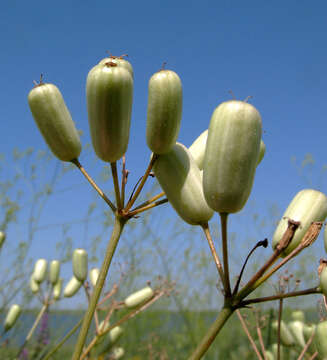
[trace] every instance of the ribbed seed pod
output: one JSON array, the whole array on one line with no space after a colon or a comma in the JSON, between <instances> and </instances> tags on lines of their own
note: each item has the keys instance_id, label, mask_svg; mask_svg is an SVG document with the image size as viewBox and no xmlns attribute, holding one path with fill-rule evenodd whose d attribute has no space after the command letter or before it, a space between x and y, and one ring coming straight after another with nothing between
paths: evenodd
<instances>
[{"instance_id":1,"label":"ribbed seed pod","mask_svg":"<svg viewBox=\"0 0 327 360\"><path fill-rule=\"evenodd\" d=\"M128 146L133 94L133 78L129 71L122 67L115 64L108 63L103 65L98 65L92 68L89 73L87 78L86 91L88 114L92 143L97 156L104 161L110 162L114 162L120 159L126 151Z\"/></svg>"},{"instance_id":2,"label":"ribbed seed pod","mask_svg":"<svg viewBox=\"0 0 327 360\"><path fill-rule=\"evenodd\" d=\"M41 283L45 280L46 276L47 268L47 261L44 259L38 259L35 264L34 269L33 275L32 275L35 281L40 284Z\"/></svg>"},{"instance_id":3,"label":"ribbed seed pod","mask_svg":"<svg viewBox=\"0 0 327 360\"><path fill-rule=\"evenodd\" d=\"M6 234L2 231L0 231L0 249L1 249L4 243L6 238Z\"/></svg>"},{"instance_id":4,"label":"ribbed seed pod","mask_svg":"<svg viewBox=\"0 0 327 360\"><path fill-rule=\"evenodd\" d=\"M61 277L54 285L53 290L53 299L56 301L60 299L61 293L62 288L63 280Z\"/></svg>"},{"instance_id":5,"label":"ribbed seed pod","mask_svg":"<svg viewBox=\"0 0 327 360\"><path fill-rule=\"evenodd\" d=\"M267 350L268 351L265 351L266 360L275 360L273 353L271 351Z\"/></svg>"},{"instance_id":6,"label":"ribbed seed pod","mask_svg":"<svg viewBox=\"0 0 327 360\"><path fill-rule=\"evenodd\" d=\"M60 261L56 260L52 260L49 266L49 282L53 285L54 285L58 282L60 271Z\"/></svg>"},{"instance_id":7,"label":"ribbed seed pod","mask_svg":"<svg viewBox=\"0 0 327 360\"><path fill-rule=\"evenodd\" d=\"M153 297L154 293L151 287L147 286L147 287L133 293L127 297L124 301L126 307L131 308L135 307L149 300Z\"/></svg>"},{"instance_id":8,"label":"ribbed seed pod","mask_svg":"<svg viewBox=\"0 0 327 360\"><path fill-rule=\"evenodd\" d=\"M10 308L4 322L4 328L5 332L6 332L12 328L16 322L21 312L21 309L19 305L15 304L10 307Z\"/></svg>"},{"instance_id":9,"label":"ribbed seed pod","mask_svg":"<svg viewBox=\"0 0 327 360\"><path fill-rule=\"evenodd\" d=\"M39 283L36 282L33 276L33 274L30 279L30 288L34 295L35 294L39 291Z\"/></svg>"},{"instance_id":10,"label":"ribbed seed pod","mask_svg":"<svg viewBox=\"0 0 327 360\"><path fill-rule=\"evenodd\" d=\"M297 229L291 242L282 255L283 256L287 255L298 246L310 226L312 222L324 221L327 215L327 197L321 192L311 189L306 189L299 192L293 199L286 210L275 231L272 241L272 247L275 248L283 236L287 228L289 219L296 221L300 221L300 227Z\"/></svg>"},{"instance_id":11,"label":"ribbed seed pod","mask_svg":"<svg viewBox=\"0 0 327 360\"><path fill-rule=\"evenodd\" d=\"M327 321L324 321L319 323L316 327L315 340L315 344L320 357L324 360L326 360L327 358Z\"/></svg>"},{"instance_id":12,"label":"ribbed seed pod","mask_svg":"<svg viewBox=\"0 0 327 360\"><path fill-rule=\"evenodd\" d=\"M203 169L206 146L208 134L208 130L205 130L192 144L189 148L189 151L193 157L199 168L201 170Z\"/></svg>"},{"instance_id":13,"label":"ribbed seed pod","mask_svg":"<svg viewBox=\"0 0 327 360\"><path fill-rule=\"evenodd\" d=\"M320 287L324 295L327 297L327 267L324 267L320 274Z\"/></svg>"},{"instance_id":14,"label":"ribbed seed pod","mask_svg":"<svg viewBox=\"0 0 327 360\"><path fill-rule=\"evenodd\" d=\"M258 159L257 166L259 165L264 157L266 151L266 147L262 139L260 142L259 158Z\"/></svg>"},{"instance_id":15,"label":"ribbed seed pod","mask_svg":"<svg viewBox=\"0 0 327 360\"><path fill-rule=\"evenodd\" d=\"M203 185L205 197L210 207L220 213L234 213L241 210L249 197L254 180L255 172L259 156L262 127L261 118L259 112L251 105L245 102L233 100L220 104L215 110L211 118L209 129L204 162L204 166Z\"/></svg>"},{"instance_id":16,"label":"ribbed seed pod","mask_svg":"<svg viewBox=\"0 0 327 360\"><path fill-rule=\"evenodd\" d=\"M293 336L288 327L283 320L282 322L281 320L280 327L280 331L281 339L282 343L286 346L291 346L295 344L295 341ZM278 328L278 321L273 321L272 323L272 327L276 332Z\"/></svg>"},{"instance_id":17,"label":"ribbed seed pod","mask_svg":"<svg viewBox=\"0 0 327 360\"><path fill-rule=\"evenodd\" d=\"M278 344L276 343L271 345L271 351L273 355L274 360L275 359L278 359L277 355L278 351ZM280 346L280 360L284 360L284 359L286 360L284 348L283 346Z\"/></svg>"},{"instance_id":18,"label":"ribbed seed pod","mask_svg":"<svg viewBox=\"0 0 327 360\"><path fill-rule=\"evenodd\" d=\"M296 311L292 311L291 316L292 320L295 320L300 321L304 323L305 321L305 315L303 311L301 310L294 310Z\"/></svg>"},{"instance_id":19,"label":"ribbed seed pod","mask_svg":"<svg viewBox=\"0 0 327 360\"><path fill-rule=\"evenodd\" d=\"M40 131L51 150L56 157L63 161L70 161L79 157L81 150L80 138L70 114L70 113L58 88L52 84L41 83L32 89L28 96L28 102L33 116Z\"/></svg>"},{"instance_id":20,"label":"ribbed seed pod","mask_svg":"<svg viewBox=\"0 0 327 360\"><path fill-rule=\"evenodd\" d=\"M74 275L79 281L83 282L86 280L88 271L88 256L87 252L83 249L75 249L73 253L73 257L72 261L73 265L73 271Z\"/></svg>"},{"instance_id":21,"label":"ribbed seed pod","mask_svg":"<svg viewBox=\"0 0 327 360\"><path fill-rule=\"evenodd\" d=\"M164 154L170 151L176 142L178 136L182 114L182 86L180 78L175 72L168 70L160 70L151 77L149 82L148 91L147 125L146 130L146 138L148 147L156 154Z\"/></svg>"},{"instance_id":22,"label":"ribbed seed pod","mask_svg":"<svg viewBox=\"0 0 327 360\"><path fill-rule=\"evenodd\" d=\"M65 287L64 292L64 297L71 297L75 295L83 284L84 283L80 281L73 276L70 280Z\"/></svg>"},{"instance_id":23,"label":"ribbed seed pod","mask_svg":"<svg viewBox=\"0 0 327 360\"><path fill-rule=\"evenodd\" d=\"M99 276L100 272L99 268L92 268L89 273L89 275L90 281L93 287L95 287L97 280Z\"/></svg>"},{"instance_id":24,"label":"ribbed seed pod","mask_svg":"<svg viewBox=\"0 0 327 360\"><path fill-rule=\"evenodd\" d=\"M132 77L133 77L134 73L133 72L133 68L130 62L125 59L126 58L120 57L108 57L103 59L97 64L100 65L105 65L110 66L110 62L112 64L117 64L115 65L120 66L128 70Z\"/></svg>"},{"instance_id":25,"label":"ribbed seed pod","mask_svg":"<svg viewBox=\"0 0 327 360\"><path fill-rule=\"evenodd\" d=\"M199 225L207 223L213 215L213 211L208 205L204 197L202 185L202 179L200 171L193 158L186 147L180 143L176 143L170 152L159 156L154 164L153 169L156 177L171 204L183 220L192 225Z\"/></svg>"},{"instance_id":26,"label":"ribbed seed pod","mask_svg":"<svg viewBox=\"0 0 327 360\"><path fill-rule=\"evenodd\" d=\"M303 322L298 320L295 320L288 323L288 327L290 330L294 338L294 339L299 346L303 348L305 345L305 341L303 331L304 326Z\"/></svg>"},{"instance_id":27,"label":"ribbed seed pod","mask_svg":"<svg viewBox=\"0 0 327 360\"><path fill-rule=\"evenodd\" d=\"M325 226L324 229L324 247L327 254L327 226Z\"/></svg>"}]
</instances>

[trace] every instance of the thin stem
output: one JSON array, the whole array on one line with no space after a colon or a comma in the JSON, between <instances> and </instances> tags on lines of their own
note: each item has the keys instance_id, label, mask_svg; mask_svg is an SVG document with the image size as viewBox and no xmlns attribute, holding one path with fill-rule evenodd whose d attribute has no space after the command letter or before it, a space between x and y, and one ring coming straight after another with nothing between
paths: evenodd
<instances>
[{"instance_id":1,"label":"thin stem","mask_svg":"<svg viewBox=\"0 0 327 360\"><path fill-rule=\"evenodd\" d=\"M250 333L244 320L242 314L241 316L240 310L236 310L236 313L247 336L253 349L257 356L259 360L263 360L261 355Z\"/></svg>"},{"instance_id":2,"label":"thin stem","mask_svg":"<svg viewBox=\"0 0 327 360\"><path fill-rule=\"evenodd\" d=\"M315 331L313 331L309 339L305 345L297 360L301 360L305 357L304 356L312 342L315 335Z\"/></svg>"},{"instance_id":3,"label":"thin stem","mask_svg":"<svg viewBox=\"0 0 327 360\"><path fill-rule=\"evenodd\" d=\"M166 198L152 203L148 205L143 207L143 208L134 209L128 213L128 216L134 216L145 211L160 205L164 204L168 202L168 199Z\"/></svg>"},{"instance_id":4,"label":"thin stem","mask_svg":"<svg viewBox=\"0 0 327 360\"><path fill-rule=\"evenodd\" d=\"M58 351L65 342L75 333L80 326L83 320L84 319L80 319L80 321L71 329L57 345L47 354L46 355L42 360L46 360L50 359L53 354Z\"/></svg>"},{"instance_id":5,"label":"thin stem","mask_svg":"<svg viewBox=\"0 0 327 360\"><path fill-rule=\"evenodd\" d=\"M262 353L264 358L264 360L267 360L266 351L264 344L263 337L262 338L262 333L257 316L256 314L256 325L257 333L259 341L261 348Z\"/></svg>"},{"instance_id":6,"label":"thin stem","mask_svg":"<svg viewBox=\"0 0 327 360\"><path fill-rule=\"evenodd\" d=\"M126 159L125 155L123 155L122 162L122 171L121 188L121 197L122 207L124 207L125 199L125 189L127 181L128 171L126 171Z\"/></svg>"},{"instance_id":7,"label":"thin stem","mask_svg":"<svg viewBox=\"0 0 327 360\"><path fill-rule=\"evenodd\" d=\"M212 255L218 271L221 280L223 284L225 280L224 272L218 255L213 242L210 231L208 223L201 225L209 245Z\"/></svg>"},{"instance_id":8,"label":"thin stem","mask_svg":"<svg viewBox=\"0 0 327 360\"><path fill-rule=\"evenodd\" d=\"M98 193L109 206L114 213L116 211L116 207L104 193L97 185L84 168L80 163L78 159L74 159L71 161L74 165L78 166L77 167L85 177L91 185Z\"/></svg>"},{"instance_id":9,"label":"thin stem","mask_svg":"<svg viewBox=\"0 0 327 360\"><path fill-rule=\"evenodd\" d=\"M157 154L153 154L151 158L150 162L142 179L139 185L131 199L129 201L125 209L126 212L128 212L131 207L132 207L143 188L148 177L152 169L154 163L158 157L158 155Z\"/></svg>"},{"instance_id":10,"label":"thin stem","mask_svg":"<svg viewBox=\"0 0 327 360\"><path fill-rule=\"evenodd\" d=\"M117 169L117 163L115 162L111 163L110 162L112 172L114 187L115 193L116 203L118 210L118 211L122 209L122 205L120 193L118 176Z\"/></svg>"},{"instance_id":11,"label":"thin stem","mask_svg":"<svg viewBox=\"0 0 327 360\"><path fill-rule=\"evenodd\" d=\"M280 352L281 334L281 323L283 307L283 299L279 299L279 305L278 320L277 337L277 360L280 360Z\"/></svg>"},{"instance_id":12,"label":"thin stem","mask_svg":"<svg viewBox=\"0 0 327 360\"><path fill-rule=\"evenodd\" d=\"M231 291L230 280L229 271L228 254L228 250L227 231L227 227L228 213L220 213L221 223L222 244L223 254L224 274L224 279L225 277L224 283L224 287L225 295L228 299L231 295Z\"/></svg>"},{"instance_id":13,"label":"thin stem","mask_svg":"<svg viewBox=\"0 0 327 360\"><path fill-rule=\"evenodd\" d=\"M142 208L152 203L165 195L165 193L164 192L160 192L162 193L158 194L146 201L134 208L133 211L138 209L141 208Z\"/></svg>"},{"instance_id":14,"label":"thin stem","mask_svg":"<svg viewBox=\"0 0 327 360\"><path fill-rule=\"evenodd\" d=\"M220 312L214 323L211 326L199 345L197 347L193 353L189 358L188 360L197 360L201 359L204 354L205 354L216 337L225 324L226 322L232 314L234 310L230 307L224 307Z\"/></svg>"},{"instance_id":15,"label":"thin stem","mask_svg":"<svg viewBox=\"0 0 327 360\"><path fill-rule=\"evenodd\" d=\"M106 251L105 256L100 272L96 285L94 289L91 297L89 306L84 317L81 329L78 338L72 359L73 360L79 360L82 352L90 325L102 290L104 285L107 274L115 251L117 245L127 219L117 216L116 215L113 231L109 242Z\"/></svg>"},{"instance_id":16,"label":"thin stem","mask_svg":"<svg viewBox=\"0 0 327 360\"><path fill-rule=\"evenodd\" d=\"M305 290L297 291L281 294L264 297L251 299L240 302L239 307L244 307L249 305L252 304L265 302L277 300L286 298L315 294L319 294L322 292L316 287L312 288L306 289Z\"/></svg>"}]
</instances>

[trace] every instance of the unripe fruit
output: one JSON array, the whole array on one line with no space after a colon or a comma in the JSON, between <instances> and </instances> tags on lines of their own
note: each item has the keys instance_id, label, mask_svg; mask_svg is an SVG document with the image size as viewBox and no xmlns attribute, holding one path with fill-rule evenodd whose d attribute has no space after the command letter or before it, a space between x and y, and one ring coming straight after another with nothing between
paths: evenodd
<instances>
[{"instance_id":1,"label":"unripe fruit","mask_svg":"<svg viewBox=\"0 0 327 360\"><path fill-rule=\"evenodd\" d=\"M255 172L259 156L262 127L260 114L253 106L245 102L233 100L220 104L215 110L211 118L209 129L204 162L204 166L203 185L205 197L210 207L220 213L234 213L241 210L249 197L254 180Z\"/></svg>"},{"instance_id":2,"label":"unripe fruit","mask_svg":"<svg viewBox=\"0 0 327 360\"><path fill-rule=\"evenodd\" d=\"M133 74L134 76L133 69L131 63L124 58L122 57L108 57L103 59L97 64L100 65L106 65L106 64L110 66L110 63L115 64L124 68L127 69L133 78Z\"/></svg>"},{"instance_id":3,"label":"unripe fruit","mask_svg":"<svg viewBox=\"0 0 327 360\"><path fill-rule=\"evenodd\" d=\"M127 297L124 301L126 307L131 308L135 307L149 300L153 297L154 293L151 287L148 286L138 291L133 293Z\"/></svg>"},{"instance_id":4,"label":"unripe fruit","mask_svg":"<svg viewBox=\"0 0 327 360\"><path fill-rule=\"evenodd\" d=\"M45 280L47 269L47 261L44 259L38 259L35 264L34 269L33 275L32 275L35 281L40 284L41 283Z\"/></svg>"},{"instance_id":5,"label":"unripe fruit","mask_svg":"<svg viewBox=\"0 0 327 360\"><path fill-rule=\"evenodd\" d=\"M206 146L208 134L208 130L205 130L192 144L189 148L189 151L193 157L199 168L201 170L203 169Z\"/></svg>"},{"instance_id":6,"label":"unripe fruit","mask_svg":"<svg viewBox=\"0 0 327 360\"><path fill-rule=\"evenodd\" d=\"M64 280L60 278L54 285L53 290L53 299L56 301L60 299L62 287L63 281Z\"/></svg>"},{"instance_id":7,"label":"unripe fruit","mask_svg":"<svg viewBox=\"0 0 327 360\"><path fill-rule=\"evenodd\" d=\"M63 98L58 88L52 84L41 83L32 89L28 96L28 100L31 111L35 121L46 142L55 156L63 161L70 161L79 157L81 150L81 145L79 135L76 129L75 125L67 108Z\"/></svg>"},{"instance_id":8,"label":"unripe fruit","mask_svg":"<svg viewBox=\"0 0 327 360\"><path fill-rule=\"evenodd\" d=\"M312 222L317 222L324 221L327 215L327 197L322 192L311 189L306 189L299 192L293 199L286 210L275 231L272 241L272 247L275 249L287 229L289 219L300 222L300 226L296 231L291 242L281 256L286 256L299 245L302 239Z\"/></svg>"},{"instance_id":9,"label":"unripe fruit","mask_svg":"<svg viewBox=\"0 0 327 360\"><path fill-rule=\"evenodd\" d=\"M202 179L200 171L193 158L185 146L177 142L170 152L159 156L155 162L153 167L155 175L159 183L171 204L183 220L192 225L199 225L207 223L213 215L213 211L208 205L204 197L202 185Z\"/></svg>"},{"instance_id":10,"label":"unripe fruit","mask_svg":"<svg viewBox=\"0 0 327 360\"><path fill-rule=\"evenodd\" d=\"M303 322L304 324L305 320L305 315L303 311L301 310L296 310L291 313L291 317L293 320L297 320Z\"/></svg>"},{"instance_id":11,"label":"unripe fruit","mask_svg":"<svg viewBox=\"0 0 327 360\"><path fill-rule=\"evenodd\" d=\"M326 360L327 358L327 321L323 321L318 324L316 328L315 339L315 343L319 356L324 360Z\"/></svg>"},{"instance_id":12,"label":"unripe fruit","mask_svg":"<svg viewBox=\"0 0 327 360\"><path fill-rule=\"evenodd\" d=\"M288 327L284 322L285 321L281 321L280 326L280 334L282 343L286 346L291 346L295 344L295 341L293 336ZM277 332L278 328L278 321L274 321L272 324L272 328Z\"/></svg>"},{"instance_id":13,"label":"unripe fruit","mask_svg":"<svg viewBox=\"0 0 327 360\"><path fill-rule=\"evenodd\" d=\"M96 348L92 355L96 355L98 356L105 353L109 351L109 350L119 339L122 335L123 334L123 330L120 326L116 326L107 333L104 335L99 337L97 342L96 344Z\"/></svg>"},{"instance_id":14,"label":"unripe fruit","mask_svg":"<svg viewBox=\"0 0 327 360\"><path fill-rule=\"evenodd\" d=\"M258 166L262 160L264 156L266 151L266 147L263 141L261 139L260 145L259 156L258 160L257 165Z\"/></svg>"},{"instance_id":15,"label":"unripe fruit","mask_svg":"<svg viewBox=\"0 0 327 360\"><path fill-rule=\"evenodd\" d=\"M72 259L73 267L73 271L74 275L79 281L83 282L86 280L88 271L88 256L87 252L83 249L75 249L73 253L73 261Z\"/></svg>"},{"instance_id":16,"label":"unripe fruit","mask_svg":"<svg viewBox=\"0 0 327 360\"><path fill-rule=\"evenodd\" d=\"M325 226L324 231L324 247L327 254L327 226Z\"/></svg>"},{"instance_id":17,"label":"unripe fruit","mask_svg":"<svg viewBox=\"0 0 327 360\"><path fill-rule=\"evenodd\" d=\"M53 285L54 285L58 282L60 271L60 262L57 260L52 260L49 267L49 282Z\"/></svg>"},{"instance_id":18,"label":"unripe fruit","mask_svg":"<svg viewBox=\"0 0 327 360\"><path fill-rule=\"evenodd\" d=\"M16 322L21 312L21 309L19 305L15 304L11 306L5 319L4 326L4 328L5 332L6 332L12 328Z\"/></svg>"},{"instance_id":19,"label":"unripe fruit","mask_svg":"<svg viewBox=\"0 0 327 360\"><path fill-rule=\"evenodd\" d=\"M75 295L78 291L79 290L83 283L77 279L73 276L69 282L67 284L64 290L64 297L71 297Z\"/></svg>"},{"instance_id":20,"label":"unripe fruit","mask_svg":"<svg viewBox=\"0 0 327 360\"><path fill-rule=\"evenodd\" d=\"M92 143L97 156L104 161L110 162L114 162L120 159L126 151L128 146L133 94L133 80L132 76L128 70L121 66L114 65L95 66L91 69L87 78L86 90L88 114Z\"/></svg>"},{"instance_id":21,"label":"unripe fruit","mask_svg":"<svg viewBox=\"0 0 327 360\"><path fill-rule=\"evenodd\" d=\"M320 287L323 294L327 297L327 267L324 267L320 274Z\"/></svg>"},{"instance_id":22,"label":"unripe fruit","mask_svg":"<svg viewBox=\"0 0 327 360\"><path fill-rule=\"evenodd\" d=\"M149 82L148 93L147 123L146 132L146 138L148 147L156 154L164 154L170 151L176 142L179 132L182 113L182 86L180 78L175 72L168 70L160 70L151 77Z\"/></svg>"},{"instance_id":23,"label":"unripe fruit","mask_svg":"<svg viewBox=\"0 0 327 360\"><path fill-rule=\"evenodd\" d=\"M96 283L100 273L100 270L97 268L92 268L89 273L89 275L90 281L93 287L95 287Z\"/></svg>"},{"instance_id":24,"label":"unripe fruit","mask_svg":"<svg viewBox=\"0 0 327 360\"><path fill-rule=\"evenodd\" d=\"M288 323L288 327L290 330L296 342L299 346L303 348L305 345L305 341L303 333L303 329L304 325L302 321L296 320Z\"/></svg>"},{"instance_id":25,"label":"unripe fruit","mask_svg":"<svg viewBox=\"0 0 327 360\"><path fill-rule=\"evenodd\" d=\"M266 360L275 360L274 356L272 352L268 350L269 351L265 351Z\"/></svg>"},{"instance_id":26,"label":"unripe fruit","mask_svg":"<svg viewBox=\"0 0 327 360\"><path fill-rule=\"evenodd\" d=\"M6 238L6 234L2 231L0 231L0 249L1 249Z\"/></svg>"},{"instance_id":27,"label":"unripe fruit","mask_svg":"<svg viewBox=\"0 0 327 360\"><path fill-rule=\"evenodd\" d=\"M278 359L277 355L278 351L278 344L276 343L271 345L271 351L273 355L274 360L275 359ZM282 360L286 359L285 355L284 348L283 346L280 346L280 360Z\"/></svg>"},{"instance_id":28,"label":"unripe fruit","mask_svg":"<svg viewBox=\"0 0 327 360\"><path fill-rule=\"evenodd\" d=\"M36 282L33 276L33 274L30 279L30 288L34 295L35 294L39 291L39 283Z\"/></svg>"},{"instance_id":29,"label":"unripe fruit","mask_svg":"<svg viewBox=\"0 0 327 360\"><path fill-rule=\"evenodd\" d=\"M304 323L303 332L304 338L306 343L308 342L311 337L314 332L315 334L316 329L316 325L314 324L309 325L305 324ZM317 351L315 349L315 336L314 334L313 340L309 346L309 352L313 353L313 352Z\"/></svg>"},{"instance_id":30,"label":"unripe fruit","mask_svg":"<svg viewBox=\"0 0 327 360\"><path fill-rule=\"evenodd\" d=\"M115 348L111 351L111 355L110 355L113 360L118 360L122 358L124 356L125 352L123 348L121 347L117 347Z\"/></svg>"}]
</instances>

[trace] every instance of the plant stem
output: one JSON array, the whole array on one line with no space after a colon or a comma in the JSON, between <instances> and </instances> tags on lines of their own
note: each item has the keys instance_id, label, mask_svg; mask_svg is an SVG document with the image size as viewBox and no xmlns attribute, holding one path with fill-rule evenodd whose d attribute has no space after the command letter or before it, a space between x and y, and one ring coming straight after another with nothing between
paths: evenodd
<instances>
[{"instance_id":1,"label":"plant stem","mask_svg":"<svg viewBox=\"0 0 327 360\"><path fill-rule=\"evenodd\" d=\"M202 228L206 237L215 263L222 282L224 285L225 278L223 269L218 255L213 242L210 231L208 223L201 225ZM225 284L224 287L225 289Z\"/></svg>"},{"instance_id":2,"label":"plant stem","mask_svg":"<svg viewBox=\"0 0 327 360\"><path fill-rule=\"evenodd\" d=\"M201 359L204 354L205 354L216 337L226 322L232 314L234 310L233 308L229 307L223 307L215 321L211 326L199 345L197 347L194 352L189 358L189 360L197 360Z\"/></svg>"},{"instance_id":3,"label":"plant stem","mask_svg":"<svg viewBox=\"0 0 327 360\"><path fill-rule=\"evenodd\" d=\"M80 163L78 159L74 159L71 161L74 165L78 166L77 167L89 182L91 185L98 193L109 206L114 213L116 211L116 207L114 205L110 200L104 193L97 185L84 168Z\"/></svg>"},{"instance_id":4,"label":"plant stem","mask_svg":"<svg viewBox=\"0 0 327 360\"><path fill-rule=\"evenodd\" d=\"M221 223L222 244L223 254L224 274L224 285L225 297L230 298L231 296L231 290L229 273L228 252L227 230L227 227L228 213L220 213Z\"/></svg>"},{"instance_id":5,"label":"plant stem","mask_svg":"<svg viewBox=\"0 0 327 360\"><path fill-rule=\"evenodd\" d=\"M80 321L71 329L57 345L47 354L46 355L42 360L46 360L50 359L53 354L60 349L61 346L75 333L81 324L83 320L84 319L80 319Z\"/></svg>"},{"instance_id":6,"label":"plant stem","mask_svg":"<svg viewBox=\"0 0 327 360\"><path fill-rule=\"evenodd\" d=\"M279 305L278 320L277 337L277 360L280 360L280 354L281 336L281 323L283 307L283 298L279 299Z\"/></svg>"},{"instance_id":7,"label":"plant stem","mask_svg":"<svg viewBox=\"0 0 327 360\"><path fill-rule=\"evenodd\" d=\"M89 306L84 317L82 325L76 345L73 355L72 360L79 360L81 354L86 340L87 335L98 301L105 282L106 277L117 245L127 219L116 215L113 231L109 242L106 251L105 256L96 285L94 289L91 297Z\"/></svg>"},{"instance_id":8,"label":"plant stem","mask_svg":"<svg viewBox=\"0 0 327 360\"><path fill-rule=\"evenodd\" d=\"M116 203L118 210L118 211L122 209L122 206L120 193L118 176L117 169L117 163L115 162L111 163L110 162L112 172L114 187L115 193Z\"/></svg>"},{"instance_id":9,"label":"plant stem","mask_svg":"<svg viewBox=\"0 0 327 360\"><path fill-rule=\"evenodd\" d=\"M168 202L168 199L166 198L152 203L141 208L135 209L134 209L128 213L128 216L133 216L150 209Z\"/></svg>"},{"instance_id":10,"label":"plant stem","mask_svg":"<svg viewBox=\"0 0 327 360\"><path fill-rule=\"evenodd\" d=\"M123 155L122 160L122 171L121 188L121 197L122 205L124 208L125 198L125 189L127 181L128 172L126 169L126 159L125 155Z\"/></svg>"},{"instance_id":11,"label":"plant stem","mask_svg":"<svg viewBox=\"0 0 327 360\"><path fill-rule=\"evenodd\" d=\"M163 192L161 192L150 199L144 202L133 209L132 211L134 211L138 209L142 208L152 203L165 195L165 193Z\"/></svg>"}]
</instances>

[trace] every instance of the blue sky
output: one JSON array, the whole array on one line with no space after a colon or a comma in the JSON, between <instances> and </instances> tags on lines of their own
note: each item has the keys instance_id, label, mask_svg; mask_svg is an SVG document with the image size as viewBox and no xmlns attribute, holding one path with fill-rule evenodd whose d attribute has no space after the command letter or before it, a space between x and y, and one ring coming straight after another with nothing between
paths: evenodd
<instances>
[{"instance_id":1,"label":"blue sky","mask_svg":"<svg viewBox=\"0 0 327 360\"><path fill-rule=\"evenodd\" d=\"M0 152L9 155L14 147L45 149L45 145L34 123L27 104L27 95L40 73L44 74L45 81L54 83L60 88L78 128L83 131L83 145L90 142L85 99L85 84L88 71L109 51L115 55L127 53L134 68L134 100L130 142L128 152L128 167L131 171L130 184L134 184L147 164L151 152L146 148L145 135L147 99L147 86L150 76L161 68L162 62L167 62L167 68L176 71L182 80L184 95L183 117L179 140L187 146L208 126L212 112L220 102L231 99L230 89L239 100L253 95L251 102L261 112L264 131L263 139L267 148L266 156L258 169L253 191L248 206L254 205L263 211L272 203L277 203L283 210L298 191L310 185L299 176L290 159L294 156L300 161L310 152L317 163L312 178L312 186L326 192L326 181L321 181L318 172L326 162L326 116L327 50L326 46L327 20L327 2L286 1L137 1L64 1L2 1L0 15L1 62L0 77L2 84L0 103L0 129L2 136ZM43 224L60 222L63 216L73 220L81 216L83 199L90 200L91 189L85 187L81 193L66 194L49 204L42 218ZM44 254L53 239L47 238L45 243L40 236L34 254L52 259ZM81 158L86 167L93 165L90 157ZM83 181L75 173L70 179L71 183ZM78 239L75 246L81 246ZM99 167L104 164L99 160Z\"/></svg>"}]
</instances>

